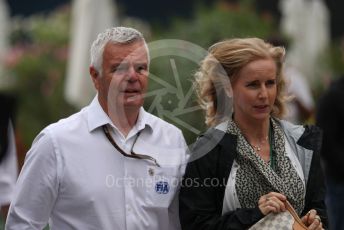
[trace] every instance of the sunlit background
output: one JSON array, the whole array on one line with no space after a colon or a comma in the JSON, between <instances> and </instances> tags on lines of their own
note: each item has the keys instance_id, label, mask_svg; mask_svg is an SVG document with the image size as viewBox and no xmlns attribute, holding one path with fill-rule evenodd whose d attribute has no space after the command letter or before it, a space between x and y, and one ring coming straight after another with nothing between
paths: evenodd
<instances>
[{"instance_id":1,"label":"sunlit background","mask_svg":"<svg viewBox=\"0 0 344 230\"><path fill-rule=\"evenodd\" d=\"M288 62L298 69L309 88L311 96L314 101L314 112L317 100L331 81L344 71L341 45L344 27L340 25L344 18L341 12L344 7L344 1L302 0L221 0L216 1L204 0L145 1L139 0L37 0L33 1L21 0L0 0L0 93L3 98L2 111L10 112L15 128L20 167L34 138L45 126L77 111L91 101L95 94L88 71L90 45L98 33L108 27L121 25L134 27L144 33L148 43L163 39L180 39L196 45L205 50L213 43L227 38L256 36L265 39L279 39L287 42ZM181 55L162 55L152 60L151 67L150 92L155 92L147 95L145 109L173 123L183 130L188 143L192 143L197 136L205 130L202 110L198 109L192 89L192 75L199 66L195 61ZM299 123L314 123L314 113L298 119Z\"/></svg>"}]
</instances>

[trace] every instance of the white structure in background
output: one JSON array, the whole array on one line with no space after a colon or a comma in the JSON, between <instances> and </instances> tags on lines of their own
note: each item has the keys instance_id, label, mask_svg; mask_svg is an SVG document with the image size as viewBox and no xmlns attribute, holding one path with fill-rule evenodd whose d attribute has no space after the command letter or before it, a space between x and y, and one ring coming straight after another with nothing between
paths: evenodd
<instances>
[{"instance_id":1,"label":"white structure in background","mask_svg":"<svg viewBox=\"0 0 344 230\"><path fill-rule=\"evenodd\" d=\"M280 0L280 10L282 14L281 24L281 28L284 33L291 38L292 42L289 48L287 58L288 63L298 69L306 77L309 84L313 84L315 79L324 71L318 68L322 68L318 61L320 57L329 43L329 12L323 0Z\"/></svg>"},{"instance_id":2,"label":"white structure in background","mask_svg":"<svg viewBox=\"0 0 344 230\"><path fill-rule=\"evenodd\" d=\"M5 0L0 0L0 90L6 88L9 83L4 74L4 68L3 64L5 56L7 52L8 46L8 41L9 23L9 17L8 8L7 4Z\"/></svg>"},{"instance_id":3,"label":"white structure in background","mask_svg":"<svg viewBox=\"0 0 344 230\"><path fill-rule=\"evenodd\" d=\"M89 74L89 67L90 61L89 52L92 41L96 38L97 34L103 31L107 28L117 25L116 11L116 7L113 0L74 0L72 8L72 23L70 49L69 60L67 70L67 75L65 89L65 96L67 101L73 105L80 108L89 103L94 96L96 91L95 90Z\"/></svg>"}]
</instances>

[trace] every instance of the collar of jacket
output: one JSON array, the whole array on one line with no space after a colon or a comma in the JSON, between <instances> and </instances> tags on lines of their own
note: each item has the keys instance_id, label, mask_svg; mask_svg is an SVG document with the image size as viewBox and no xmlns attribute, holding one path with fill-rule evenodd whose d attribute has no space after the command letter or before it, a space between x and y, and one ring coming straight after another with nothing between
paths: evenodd
<instances>
[{"instance_id":1,"label":"collar of jacket","mask_svg":"<svg viewBox=\"0 0 344 230\"><path fill-rule=\"evenodd\" d=\"M318 155L320 151L322 135L320 128L308 125L305 126L295 125L287 121L276 119L281 126L290 145L293 151L296 155L302 167L305 178L305 182L307 185L312 159L315 151ZM196 160L210 153L215 148L219 148L220 151L214 151L224 155L222 157L217 156L221 165L221 160L226 162L230 170L233 162L237 155L236 147L237 145L237 136L215 128L211 128L201 135L191 147L192 153L190 157L190 161Z\"/></svg>"}]
</instances>

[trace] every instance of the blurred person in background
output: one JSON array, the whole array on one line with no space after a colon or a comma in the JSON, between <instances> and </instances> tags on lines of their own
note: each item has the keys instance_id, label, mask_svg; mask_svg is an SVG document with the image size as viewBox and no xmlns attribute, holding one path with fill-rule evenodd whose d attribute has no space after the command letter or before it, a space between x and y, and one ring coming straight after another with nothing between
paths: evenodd
<instances>
[{"instance_id":1,"label":"blurred person in background","mask_svg":"<svg viewBox=\"0 0 344 230\"><path fill-rule=\"evenodd\" d=\"M36 137L27 155L17 183L14 198L11 204L6 224L6 230L43 229L49 221L50 230L93 229L124 229L135 230L139 229L174 230L180 229L177 192L186 150L186 144L181 131L176 127L145 111L142 106L148 82L149 56L147 45L142 34L133 28L114 27L99 34L91 48L91 57L90 74L98 93L89 106L85 107L79 112L47 127Z\"/></svg>"},{"instance_id":2,"label":"blurred person in background","mask_svg":"<svg viewBox=\"0 0 344 230\"><path fill-rule=\"evenodd\" d=\"M321 155L324 162L326 175L327 189L326 200L329 214L330 228L334 230L344 229L344 220L343 216L344 204L344 72L342 75L332 82L330 86L321 97L318 102L316 120L318 126L322 128L323 132L323 138ZM341 49L342 55L342 61L344 64L344 39L342 39Z\"/></svg>"},{"instance_id":3,"label":"blurred person in background","mask_svg":"<svg viewBox=\"0 0 344 230\"><path fill-rule=\"evenodd\" d=\"M237 230L248 229L270 213L279 213L285 211L285 201L288 200L302 218L303 223L311 230L320 230L327 226L327 217L324 199L325 193L325 187L320 162L320 143L321 134L319 128L312 126L303 127L280 119L285 109L285 83L283 69L285 51L284 47L276 47L258 38L224 40L210 47L209 53L202 62L200 69L196 74L196 82L199 100L206 113L206 122L210 129L197 140L191 155L192 161L187 165L180 194L180 216L182 228L186 230L210 229L214 230L225 229ZM204 152L203 147L214 142L214 137L218 138L217 145L208 152ZM222 99L229 96L231 100L227 101ZM228 78L228 82L223 81Z\"/></svg>"},{"instance_id":4,"label":"blurred person in background","mask_svg":"<svg viewBox=\"0 0 344 230\"><path fill-rule=\"evenodd\" d=\"M296 66L291 64L287 57L284 67L284 71L285 77L287 84L287 94L292 98L286 103L287 107L287 112L283 118L295 124L301 124L306 122L313 118L314 120L314 110L315 105L313 97L310 86L306 78L302 73ZM273 36L267 39L268 42L276 46L281 46L288 50L288 41L280 36Z\"/></svg>"},{"instance_id":5,"label":"blurred person in background","mask_svg":"<svg viewBox=\"0 0 344 230\"><path fill-rule=\"evenodd\" d=\"M2 216L0 217L4 220L6 219L8 208L13 196L15 184L16 182L18 171L17 155L15 143L15 138L13 126L11 120L13 113L14 103L13 98L8 96L4 94L0 94L0 100L2 105L4 109L0 112L0 207Z\"/></svg>"}]
</instances>

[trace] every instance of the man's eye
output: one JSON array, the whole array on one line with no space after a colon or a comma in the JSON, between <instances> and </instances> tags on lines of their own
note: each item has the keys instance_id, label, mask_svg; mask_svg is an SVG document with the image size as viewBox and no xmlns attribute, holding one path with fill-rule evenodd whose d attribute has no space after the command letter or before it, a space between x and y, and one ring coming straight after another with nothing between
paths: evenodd
<instances>
[{"instance_id":1,"label":"man's eye","mask_svg":"<svg viewBox=\"0 0 344 230\"><path fill-rule=\"evenodd\" d=\"M147 70L147 67L143 65L141 65L137 67L136 70L137 72L142 73Z\"/></svg>"},{"instance_id":2,"label":"man's eye","mask_svg":"<svg viewBox=\"0 0 344 230\"><path fill-rule=\"evenodd\" d=\"M117 69L117 71L124 71L128 68L125 66L119 66L115 69Z\"/></svg>"},{"instance_id":3,"label":"man's eye","mask_svg":"<svg viewBox=\"0 0 344 230\"><path fill-rule=\"evenodd\" d=\"M121 72L126 71L127 68L125 67L127 66L121 65L117 66L116 66L112 68L112 72Z\"/></svg>"}]
</instances>

